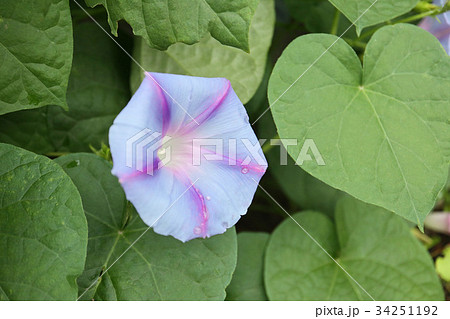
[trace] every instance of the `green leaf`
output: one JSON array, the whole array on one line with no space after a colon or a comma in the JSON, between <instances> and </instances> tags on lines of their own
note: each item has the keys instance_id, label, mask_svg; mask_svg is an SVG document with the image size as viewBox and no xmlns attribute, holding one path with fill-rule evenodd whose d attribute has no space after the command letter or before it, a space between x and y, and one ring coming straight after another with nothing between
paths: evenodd
<instances>
[{"instance_id":1,"label":"green leaf","mask_svg":"<svg viewBox=\"0 0 450 319\"><path fill-rule=\"evenodd\" d=\"M263 279L263 273L264 255L267 242L269 238L269 234L265 233L246 232L242 232L237 235L238 243L238 256L236 269L233 275L232 281L226 290L227 294L227 300L238 301L256 301L258 300L263 301L267 300Z\"/></svg>"},{"instance_id":2,"label":"green leaf","mask_svg":"<svg viewBox=\"0 0 450 319\"><path fill-rule=\"evenodd\" d=\"M85 0L88 5L92 7L101 4L108 10L109 22L113 34L117 36L118 21L124 19L130 24L135 35L142 36L150 46L163 51L176 42L182 42L188 44L196 43L205 36L208 32L223 44L235 47L248 51L249 47L248 35L250 23L259 0L237 0L233 1L213 0L167 1L151 0L147 1L141 0L117 0L112 3L107 0Z\"/></svg>"},{"instance_id":3,"label":"green leaf","mask_svg":"<svg viewBox=\"0 0 450 319\"><path fill-rule=\"evenodd\" d=\"M304 24L308 31L320 33L326 32L327 33L331 31L334 16L337 9L327 0L284 0L285 3L289 11L290 15L298 21ZM341 35L351 24L348 20L341 16L338 30L338 34ZM349 30L345 35L347 38L350 34Z\"/></svg>"},{"instance_id":4,"label":"green leaf","mask_svg":"<svg viewBox=\"0 0 450 319\"><path fill-rule=\"evenodd\" d=\"M449 169L447 181L446 185L443 189L438 197L442 207L444 211L450 211L450 166Z\"/></svg>"},{"instance_id":5,"label":"green leaf","mask_svg":"<svg viewBox=\"0 0 450 319\"><path fill-rule=\"evenodd\" d=\"M443 256L437 258L435 263L437 272L442 279L448 282L450 282L450 246L447 246L443 251Z\"/></svg>"},{"instance_id":6,"label":"green leaf","mask_svg":"<svg viewBox=\"0 0 450 319\"><path fill-rule=\"evenodd\" d=\"M133 209L127 205L124 193L116 177L111 174L111 165L106 161L93 154L78 153L60 157L56 160L71 178L80 191L89 227L88 253L85 271L78 281L81 295L94 281L99 280L90 290L83 295L81 299L113 300L223 300L225 296L225 288L229 283L236 264L237 244L235 229L230 229L225 234L206 239L198 239L183 243L173 238L156 234L145 225ZM110 266L112 267L99 279L100 275ZM145 232L145 234L133 245L131 244ZM125 255L120 255L132 245Z\"/></svg>"},{"instance_id":7,"label":"green leaf","mask_svg":"<svg viewBox=\"0 0 450 319\"><path fill-rule=\"evenodd\" d=\"M243 103L247 103L255 93L263 77L269 48L271 43L274 27L275 17L274 0L261 0L258 6L250 28L249 40L250 48L250 54L235 48L224 46L210 36L203 39L198 44L190 45L179 43L174 45L165 51L161 51L151 48L141 40L137 40L135 44L134 57L145 70L149 70L153 72L170 73L206 77L223 77L230 80L233 88ZM132 65L131 88L133 92L137 90L144 77L144 71L136 65Z\"/></svg>"},{"instance_id":8,"label":"green leaf","mask_svg":"<svg viewBox=\"0 0 450 319\"><path fill-rule=\"evenodd\" d=\"M47 117L48 107L43 107L38 109L18 111L0 116L0 142L5 143L12 144L39 154L45 154L56 151L50 138L50 134L48 127L48 121ZM58 109L58 106L50 106Z\"/></svg>"},{"instance_id":9,"label":"green leaf","mask_svg":"<svg viewBox=\"0 0 450 319\"><path fill-rule=\"evenodd\" d=\"M358 36L360 34L363 28L387 21L403 14L407 13L413 9L420 0L329 0L332 4L346 16L351 22L355 24Z\"/></svg>"},{"instance_id":10,"label":"green leaf","mask_svg":"<svg viewBox=\"0 0 450 319\"><path fill-rule=\"evenodd\" d=\"M316 212L299 213L293 216L329 254L339 262L342 266L375 300L443 300L443 289L435 272L431 258L425 248L412 234L405 221L381 208L364 203L349 197L340 200L336 209L335 224L326 216ZM268 244L265 261L265 281L268 297L272 300L372 300L324 251L321 250L292 219L287 219L273 233Z\"/></svg>"},{"instance_id":11,"label":"green leaf","mask_svg":"<svg viewBox=\"0 0 450 319\"><path fill-rule=\"evenodd\" d=\"M66 95L67 84L71 67L73 43L72 36L72 24L68 0L43 0L37 1L15 0L1 0L0 5L0 62L0 71L2 75L0 79L0 114L26 109L31 109L53 104L61 106L67 110Z\"/></svg>"},{"instance_id":12,"label":"green leaf","mask_svg":"<svg viewBox=\"0 0 450 319\"><path fill-rule=\"evenodd\" d=\"M307 35L294 40L283 53L275 67L270 80L268 93L274 119L281 138L296 138L299 145L288 147L289 154L297 161L305 140L312 139L323 157L325 165L319 165L315 160L305 161L301 167L315 177L362 200L388 209L421 226L425 217L433 207L438 193L445 186L450 152L450 109L447 104L450 99L450 59L434 36L415 26L402 24L382 28L373 36L366 49L363 67L353 50L342 40L330 35ZM282 95L291 84L291 89Z\"/></svg>"},{"instance_id":13,"label":"green leaf","mask_svg":"<svg viewBox=\"0 0 450 319\"><path fill-rule=\"evenodd\" d=\"M0 214L0 300L75 300L77 296L76 279L83 271L86 256L87 234L88 229L79 193L70 179L60 167L47 158L7 144L0 144Z\"/></svg>"},{"instance_id":14,"label":"green leaf","mask_svg":"<svg viewBox=\"0 0 450 319\"><path fill-rule=\"evenodd\" d=\"M126 57L113 41L107 37L101 29L93 22L84 22L74 27L75 46L73 66L68 87L67 98L70 107L70 111L64 111L59 107L51 106L34 110L26 110L5 115L0 117L0 141L13 144L30 150L37 153L90 151L89 145L99 148L102 142L107 143L108 139L108 131L115 117L126 104L129 98L128 79L128 64Z\"/></svg>"}]
</instances>

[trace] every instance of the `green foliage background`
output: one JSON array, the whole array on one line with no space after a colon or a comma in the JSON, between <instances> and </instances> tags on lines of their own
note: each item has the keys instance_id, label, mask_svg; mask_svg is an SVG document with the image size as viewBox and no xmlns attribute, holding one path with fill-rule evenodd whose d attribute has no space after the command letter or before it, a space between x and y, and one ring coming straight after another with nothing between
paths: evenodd
<instances>
[{"instance_id":1,"label":"green foliage background","mask_svg":"<svg viewBox=\"0 0 450 319\"><path fill-rule=\"evenodd\" d=\"M450 209L449 167L450 147L450 59L435 36L415 25L423 16L440 14L450 8L431 7L430 1L406 0L345 0L222 0L131 1L1 0L0 11L0 300L407 300L444 300L448 291L448 236L426 230L426 217L432 212ZM246 108L259 139L286 138L282 146L262 145L270 166L248 212L237 225L221 235L184 242L157 234L145 225L127 199L116 177L111 174L107 130L143 79L143 72L139 65L149 71L208 77L227 77ZM313 139L326 163L323 167L314 161L298 162L304 140ZM279 164L284 150L288 150L287 165ZM286 139L298 139L298 146L290 146Z\"/></svg>"}]
</instances>

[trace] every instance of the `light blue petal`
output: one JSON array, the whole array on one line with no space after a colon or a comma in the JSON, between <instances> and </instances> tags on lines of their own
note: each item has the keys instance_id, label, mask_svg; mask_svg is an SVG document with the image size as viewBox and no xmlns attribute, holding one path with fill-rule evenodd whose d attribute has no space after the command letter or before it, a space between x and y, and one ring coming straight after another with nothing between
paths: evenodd
<instances>
[{"instance_id":1,"label":"light blue petal","mask_svg":"<svg viewBox=\"0 0 450 319\"><path fill-rule=\"evenodd\" d=\"M202 235L207 237L225 232L227 228L234 226L242 215L246 214L247 210L250 205L263 173L251 170L243 171L239 168L226 165L213 164L212 162L206 162L202 164L201 169L190 174L190 179L198 179L196 185L197 190L202 196L204 200L208 217L206 222L206 226Z\"/></svg>"},{"instance_id":2,"label":"light blue petal","mask_svg":"<svg viewBox=\"0 0 450 319\"><path fill-rule=\"evenodd\" d=\"M441 43L449 56L450 54L449 38L450 36L450 12L446 12L446 13L439 15L436 17L426 17L420 22L418 26L428 31L434 35ZM446 0L438 0L433 3L442 6L445 4Z\"/></svg>"},{"instance_id":3,"label":"light blue petal","mask_svg":"<svg viewBox=\"0 0 450 319\"><path fill-rule=\"evenodd\" d=\"M178 75L159 73L147 73L147 77L154 79L161 87L166 98L170 112L170 130L169 134L174 134L179 129L187 125L192 126L197 126L203 122L202 113L210 107L220 102L220 97L225 93L229 86L229 81L223 78L207 78Z\"/></svg>"},{"instance_id":4,"label":"light blue petal","mask_svg":"<svg viewBox=\"0 0 450 319\"><path fill-rule=\"evenodd\" d=\"M167 116L164 104L167 103L164 96L161 91L160 87L153 81L149 77L145 77L139 88L135 93L127 105L119 114L114 121L114 124L121 124L129 126L133 126L142 129L146 128L158 132L162 132L164 120L163 117Z\"/></svg>"},{"instance_id":5,"label":"light blue petal","mask_svg":"<svg viewBox=\"0 0 450 319\"><path fill-rule=\"evenodd\" d=\"M448 35L440 40L441 42L441 43L449 56L450 54L450 32Z\"/></svg>"},{"instance_id":6,"label":"light blue petal","mask_svg":"<svg viewBox=\"0 0 450 319\"><path fill-rule=\"evenodd\" d=\"M122 182L128 200L134 205L140 216L145 223L153 228L155 232L164 235L170 235L184 242L197 237L202 237L197 227L202 223L202 217L200 214L198 198L194 188L196 184L192 185L194 181L190 182L184 177L180 178L168 170L163 169L158 171L152 176L144 174Z\"/></svg>"},{"instance_id":7,"label":"light blue petal","mask_svg":"<svg viewBox=\"0 0 450 319\"><path fill-rule=\"evenodd\" d=\"M202 158L199 166L187 172L191 180L198 180L196 187L205 199L207 209L209 213L207 232L206 236L222 233L228 228L234 225L239 220L240 216L245 214L250 205L259 182L267 167L267 162L261 149L259 142L248 121L248 116L244 107L233 90L231 88L220 106L213 115L203 122L201 126L195 128L192 133L197 138L209 138L222 140L223 146L223 160L209 161ZM209 153L217 153L214 147L205 147L204 152ZM230 144L234 145L235 142L236 148L232 147L234 151L230 153ZM258 155L254 155L248 148L252 148Z\"/></svg>"},{"instance_id":8,"label":"light blue petal","mask_svg":"<svg viewBox=\"0 0 450 319\"><path fill-rule=\"evenodd\" d=\"M267 167L267 162L261 149L259 141L249 123L246 110L232 88L223 101L221 106L216 111L214 115L209 118L200 126L194 129L193 134L196 138L219 139L223 141L224 147L224 156L228 158L232 158L236 159L237 163L244 161L248 157L251 161L247 167L258 170L263 173ZM236 154L230 153L229 145L236 142ZM257 150L257 155L253 155L250 150L250 144L253 150Z\"/></svg>"},{"instance_id":9,"label":"light blue petal","mask_svg":"<svg viewBox=\"0 0 450 319\"><path fill-rule=\"evenodd\" d=\"M139 142L146 143L145 147L140 149L145 153L146 148L150 147L153 143L147 142L151 133L162 133L164 120L163 118L164 96L161 95L159 87L149 78L145 78L137 91L133 96L127 105L116 118L109 132L109 142L114 165L112 173L120 179L140 173L136 169L135 165L136 161L135 156ZM135 163L131 166L127 165L127 141L133 142L133 147L131 156ZM147 166L147 161L143 164Z\"/></svg>"},{"instance_id":10,"label":"light blue petal","mask_svg":"<svg viewBox=\"0 0 450 319\"><path fill-rule=\"evenodd\" d=\"M439 16L443 18L444 18L446 23L449 24L450 24L450 12L446 12ZM434 3L435 4L439 6L443 7L447 1L448 0L435 0Z\"/></svg>"},{"instance_id":11,"label":"light blue petal","mask_svg":"<svg viewBox=\"0 0 450 319\"><path fill-rule=\"evenodd\" d=\"M156 149L160 146L162 141L160 133L154 132L147 129L142 129L131 125L119 124L115 124L110 128L109 135L109 140L111 152L113 160L113 164L112 174L118 177L120 180L127 179L142 173L147 173L151 174L156 169L159 162L155 152L147 157L147 149ZM138 155L140 151L143 155L139 156L141 163L138 162Z\"/></svg>"}]
</instances>

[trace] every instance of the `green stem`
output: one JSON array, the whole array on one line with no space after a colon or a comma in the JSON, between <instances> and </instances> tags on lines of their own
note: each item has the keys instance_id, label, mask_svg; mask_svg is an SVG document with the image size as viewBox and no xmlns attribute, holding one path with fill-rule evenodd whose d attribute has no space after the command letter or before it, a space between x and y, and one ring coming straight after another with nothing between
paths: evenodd
<instances>
[{"instance_id":1,"label":"green stem","mask_svg":"<svg viewBox=\"0 0 450 319\"><path fill-rule=\"evenodd\" d=\"M414 236L426 245L428 246L432 244L433 242L432 238L431 238L416 228L412 228L412 232Z\"/></svg>"},{"instance_id":2,"label":"green stem","mask_svg":"<svg viewBox=\"0 0 450 319\"><path fill-rule=\"evenodd\" d=\"M432 16L436 15L441 14L440 10L431 10L426 12L425 12L415 15L399 20L394 23L396 24L401 23L405 23L414 22L422 19L428 16Z\"/></svg>"},{"instance_id":3,"label":"green stem","mask_svg":"<svg viewBox=\"0 0 450 319\"><path fill-rule=\"evenodd\" d=\"M330 32L330 34L335 35L337 35L339 25L340 17L340 11L336 9L333 20L332 25Z\"/></svg>"},{"instance_id":4,"label":"green stem","mask_svg":"<svg viewBox=\"0 0 450 319\"><path fill-rule=\"evenodd\" d=\"M448 2L441 8L439 8L411 16L392 22L391 24L408 23L417 21L429 16L436 16L444 13L448 11L450 11L450 2ZM384 26L380 26L362 34L358 39L358 40L362 40L371 36L372 35L381 28Z\"/></svg>"},{"instance_id":5,"label":"green stem","mask_svg":"<svg viewBox=\"0 0 450 319\"><path fill-rule=\"evenodd\" d=\"M50 153L46 153L45 156L50 157L58 157L69 154L69 152L48 152Z\"/></svg>"},{"instance_id":6,"label":"green stem","mask_svg":"<svg viewBox=\"0 0 450 319\"><path fill-rule=\"evenodd\" d=\"M275 145L272 145L270 142L270 140L275 139L279 139L279 135L277 134L274 136L263 145L262 148L263 153L266 153L272 149Z\"/></svg>"},{"instance_id":7,"label":"green stem","mask_svg":"<svg viewBox=\"0 0 450 319\"><path fill-rule=\"evenodd\" d=\"M418 12L424 12L432 10L439 8L439 6L432 4L433 0L429 0L427 1L421 0L423 1L419 1L413 10L413 11Z\"/></svg>"},{"instance_id":8,"label":"green stem","mask_svg":"<svg viewBox=\"0 0 450 319\"><path fill-rule=\"evenodd\" d=\"M349 39L348 38L344 38L344 39L348 44L354 48L356 48L360 49L365 50L367 43L361 41Z\"/></svg>"},{"instance_id":9,"label":"green stem","mask_svg":"<svg viewBox=\"0 0 450 319\"><path fill-rule=\"evenodd\" d=\"M367 38L371 36L377 31L379 30L379 28L375 28L375 29L368 31L360 35L360 38L359 36L358 40L362 40Z\"/></svg>"}]
</instances>

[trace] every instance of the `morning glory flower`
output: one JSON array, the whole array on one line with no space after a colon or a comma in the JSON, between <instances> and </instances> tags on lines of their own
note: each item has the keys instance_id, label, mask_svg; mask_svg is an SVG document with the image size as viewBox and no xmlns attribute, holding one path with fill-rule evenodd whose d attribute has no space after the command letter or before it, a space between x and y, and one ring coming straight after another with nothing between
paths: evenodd
<instances>
[{"instance_id":1,"label":"morning glory flower","mask_svg":"<svg viewBox=\"0 0 450 319\"><path fill-rule=\"evenodd\" d=\"M250 205L260 179L266 171L267 165L258 140L249 123L246 111L226 78L204 78L169 74L147 73L142 83L128 104L116 118L109 132L109 139L113 161L112 173L118 177L129 201L134 205L142 220L159 234L172 236L184 242L199 237L208 237L225 232L227 228L232 227L247 210Z\"/></svg>"},{"instance_id":2,"label":"morning glory flower","mask_svg":"<svg viewBox=\"0 0 450 319\"><path fill-rule=\"evenodd\" d=\"M449 11L435 17L427 17L422 20L419 24L420 27L428 31L434 35L441 43L449 56L450 54L450 11ZM447 0L437 0L433 3L439 6L444 6Z\"/></svg>"}]
</instances>

